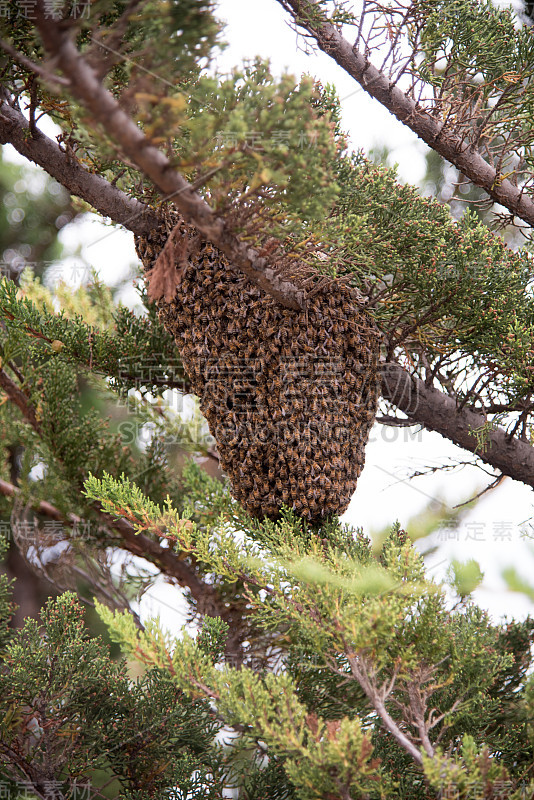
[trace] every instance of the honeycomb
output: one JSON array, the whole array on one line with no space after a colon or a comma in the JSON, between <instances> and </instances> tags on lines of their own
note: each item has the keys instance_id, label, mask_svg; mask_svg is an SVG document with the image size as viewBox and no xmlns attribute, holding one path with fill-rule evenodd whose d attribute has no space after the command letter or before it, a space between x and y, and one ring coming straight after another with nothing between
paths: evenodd
<instances>
[{"instance_id":1,"label":"honeycomb","mask_svg":"<svg viewBox=\"0 0 534 800\"><path fill-rule=\"evenodd\" d=\"M325 515L340 514L347 508L364 464L365 448L376 413L378 394L377 372L379 343L379 332L348 286L334 280L308 296L306 311L286 309L233 268L221 251L197 238L197 245L182 264L183 276L172 302L158 301L159 317L176 342L185 368L219 450L221 466L230 480L232 494L253 516L276 518L283 503L308 521L318 523ZM168 237L169 223L136 242L137 251L146 270L150 269ZM185 237L194 230L182 220L180 229Z\"/></svg>"}]
</instances>

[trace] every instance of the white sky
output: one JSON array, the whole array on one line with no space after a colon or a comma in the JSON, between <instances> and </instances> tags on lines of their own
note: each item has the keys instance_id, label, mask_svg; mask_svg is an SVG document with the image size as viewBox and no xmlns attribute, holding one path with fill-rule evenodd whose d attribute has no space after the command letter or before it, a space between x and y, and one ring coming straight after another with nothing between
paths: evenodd
<instances>
[{"instance_id":1,"label":"white sky","mask_svg":"<svg viewBox=\"0 0 534 800\"><path fill-rule=\"evenodd\" d=\"M226 39L230 45L218 59L218 66L223 72L244 59L259 55L270 58L275 73L287 69L298 77L305 71L335 85L342 102L344 127L348 132L353 147L367 150L384 144L392 150L392 163L397 162L402 180L417 183L424 174L423 154L426 146L366 94L332 61L322 53L305 55L276 0L219 0L219 17L227 22ZM343 519L369 534L391 524L397 519L404 525L433 499L443 500L451 506L464 501L492 480L480 470L469 466L455 473L443 472L407 481L407 474L457 458L461 460L470 456L434 432L387 428L376 425L367 449L366 464L351 504ZM527 576L534 571L534 546L522 537L523 523L534 515L532 489L507 478L502 485L485 496L473 511L466 514L458 532L450 540L446 531L432 541L439 547L427 560L433 576L442 577L451 559L477 558L486 577L482 588L475 593L475 599L495 616L507 615L521 617L532 612L532 604L523 596L506 591L499 571L511 563ZM118 275L125 275L136 261L132 235L127 232L103 227L95 215L62 230L62 237L73 251L80 246L84 257L107 280L116 284ZM161 583L142 604L142 616L160 613L165 624L173 627L183 621L178 609L183 607L177 590ZM136 302L133 290L122 297L124 303Z\"/></svg>"}]
</instances>

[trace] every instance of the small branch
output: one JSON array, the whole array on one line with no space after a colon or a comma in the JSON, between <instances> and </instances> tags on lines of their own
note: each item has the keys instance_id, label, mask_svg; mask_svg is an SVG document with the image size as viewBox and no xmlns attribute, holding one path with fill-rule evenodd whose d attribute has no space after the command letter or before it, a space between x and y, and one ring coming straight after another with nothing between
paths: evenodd
<instances>
[{"instance_id":1,"label":"small branch","mask_svg":"<svg viewBox=\"0 0 534 800\"><path fill-rule=\"evenodd\" d=\"M115 23L111 33L105 29L101 34L97 33L95 37L90 37L93 44L90 53L86 53L86 57L97 72L99 78L102 79L115 64L127 58L124 54L117 50L124 42L124 38L131 18L140 4L142 0L129 0L128 4L121 15ZM108 33L108 38L104 44L102 37L106 33Z\"/></svg>"},{"instance_id":2,"label":"small branch","mask_svg":"<svg viewBox=\"0 0 534 800\"><path fill-rule=\"evenodd\" d=\"M24 55L18 51L7 42L0 38L0 48L29 71L40 77L47 82L58 84L60 86L66 87L69 85L69 81L65 78L55 75L39 65L33 62Z\"/></svg>"},{"instance_id":3,"label":"small branch","mask_svg":"<svg viewBox=\"0 0 534 800\"><path fill-rule=\"evenodd\" d=\"M412 420L405 419L399 418L389 415L383 415L379 417L377 416L375 421L380 424L387 426L396 427L412 427L418 424Z\"/></svg>"},{"instance_id":4,"label":"small branch","mask_svg":"<svg viewBox=\"0 0 534 800\"><path fill-rule=\"evenodd\" d=\"M53 505L46 501L40 501L32 505L36 512L57 521L67 521L73 524L82 521L75 515L71 514L66 517ZM7 497L17 497L20 493L20 489L7 481L0 479L0 494L1 494Z\"/></svg>"},{"instance_id":5,"label":"small branch","mask_svg":"<svg viewBox=\"0 0 534 800\"><path fill-rule=\"evenodd\" d=\"M452 507L455 509L468 505L481 497L485 494L498 486L504 480L506 476L501 474L494 479L490 484L471 498L461 503Z\"/></svg>"},{"instance_id":6,"label":"small branch","mask_svg":"<svg viewBox=\"0 0 534 800\"><path fill-rule=\"evenodd\" d=\"M36 414L35 410L30 404L27 397L11 379L4 370L0 369L0 388L3 389L9 398L20 410L25 418L39 435L41 430Z\"/></svg>"},{"instance_id":7,"label":"small branch","mask_svg":"<svg viewBox=\"0 0 534 800\"><path fill-rule=\"evenodd\" d=\"M433 757L435 752L428 736L428 726L425 720L425 708L426 704L421 692L421 681L417 680L408 685L408 694L410 705L410 709L414 723L419 733L419 737L423 747L428 756Z\"/></svg>"},{"instance_id":8,"label":"small branch","mask_svg":"<svg viewBox=\"0 0 534 800\"><path fill-rule=\"evenodd\" d=\"M400 745L404 749L409 753L418 765L422 765L422 757L420 751L406 734L400 729L387 710L383 701L377 689L372 684L367 673L363 659L353 655L346 653L347 659L351 669L352 673L365 693L371 704L381 719L385 727Z\"/></svg>"}]
</instances>

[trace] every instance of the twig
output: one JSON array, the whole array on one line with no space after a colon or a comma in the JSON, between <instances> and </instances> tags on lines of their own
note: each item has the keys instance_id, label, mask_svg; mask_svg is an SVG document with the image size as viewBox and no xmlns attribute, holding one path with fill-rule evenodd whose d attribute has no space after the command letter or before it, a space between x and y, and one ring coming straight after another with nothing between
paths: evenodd
<instances>
[{"instance_id":1,"label":"twig","mask_svg":"<svg viewBox=\"0 0 534 800\"><path fill-rule=\"evenodd\" d=\"M3 369L0 369L0 386L6 393L9 398L19 409L35 431L40 434L41 428L37 418L35 410L31 405L27 397L12 380Z\"/></svg>"},{"instance_id":2,"label":"twig","mask_svg":"<svg viewBox=\"0 0 534 800\"><path fill-rule=\"evenodd\" d=\"M68 79L51 73L40 65L32 61L23 54L18 51L11 45L3 39L0 39L0 48L32 73L39 76L46 81L64 87L68 87L70 83Z\"/></svg>"},{"instance_id":3,"label":"twig","mask_svg":"<svg viewBox=\"0 0 534 800\"><path fill-rule=\"evenodd\" d=\"M452 507L455 509L468 505L478 499L485 494L498 486L507 476L502 474L497 476L493 482L487 486L485 488L469 499L465 501Z\"/></svg>"}]
</instances>

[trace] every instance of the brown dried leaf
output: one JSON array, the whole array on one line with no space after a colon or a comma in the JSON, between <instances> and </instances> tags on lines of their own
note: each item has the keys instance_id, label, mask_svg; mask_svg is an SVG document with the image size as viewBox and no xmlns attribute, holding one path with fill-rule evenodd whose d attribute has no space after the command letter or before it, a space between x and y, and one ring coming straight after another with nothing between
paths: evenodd
<instances>
[{"instance_id":1,"label":"brown dried leaf","mask_svg":"<svg viewBox=\"0 0 534 800\"><path fill-rule=\"evenodd\" d=\"M187 265L188 243L179 224L172 231L151 270L147 272L148 286L147 292L149 299L156 301L164 298L166 302L171 302L182 280Z\"/></svg>"}]
</instances>

